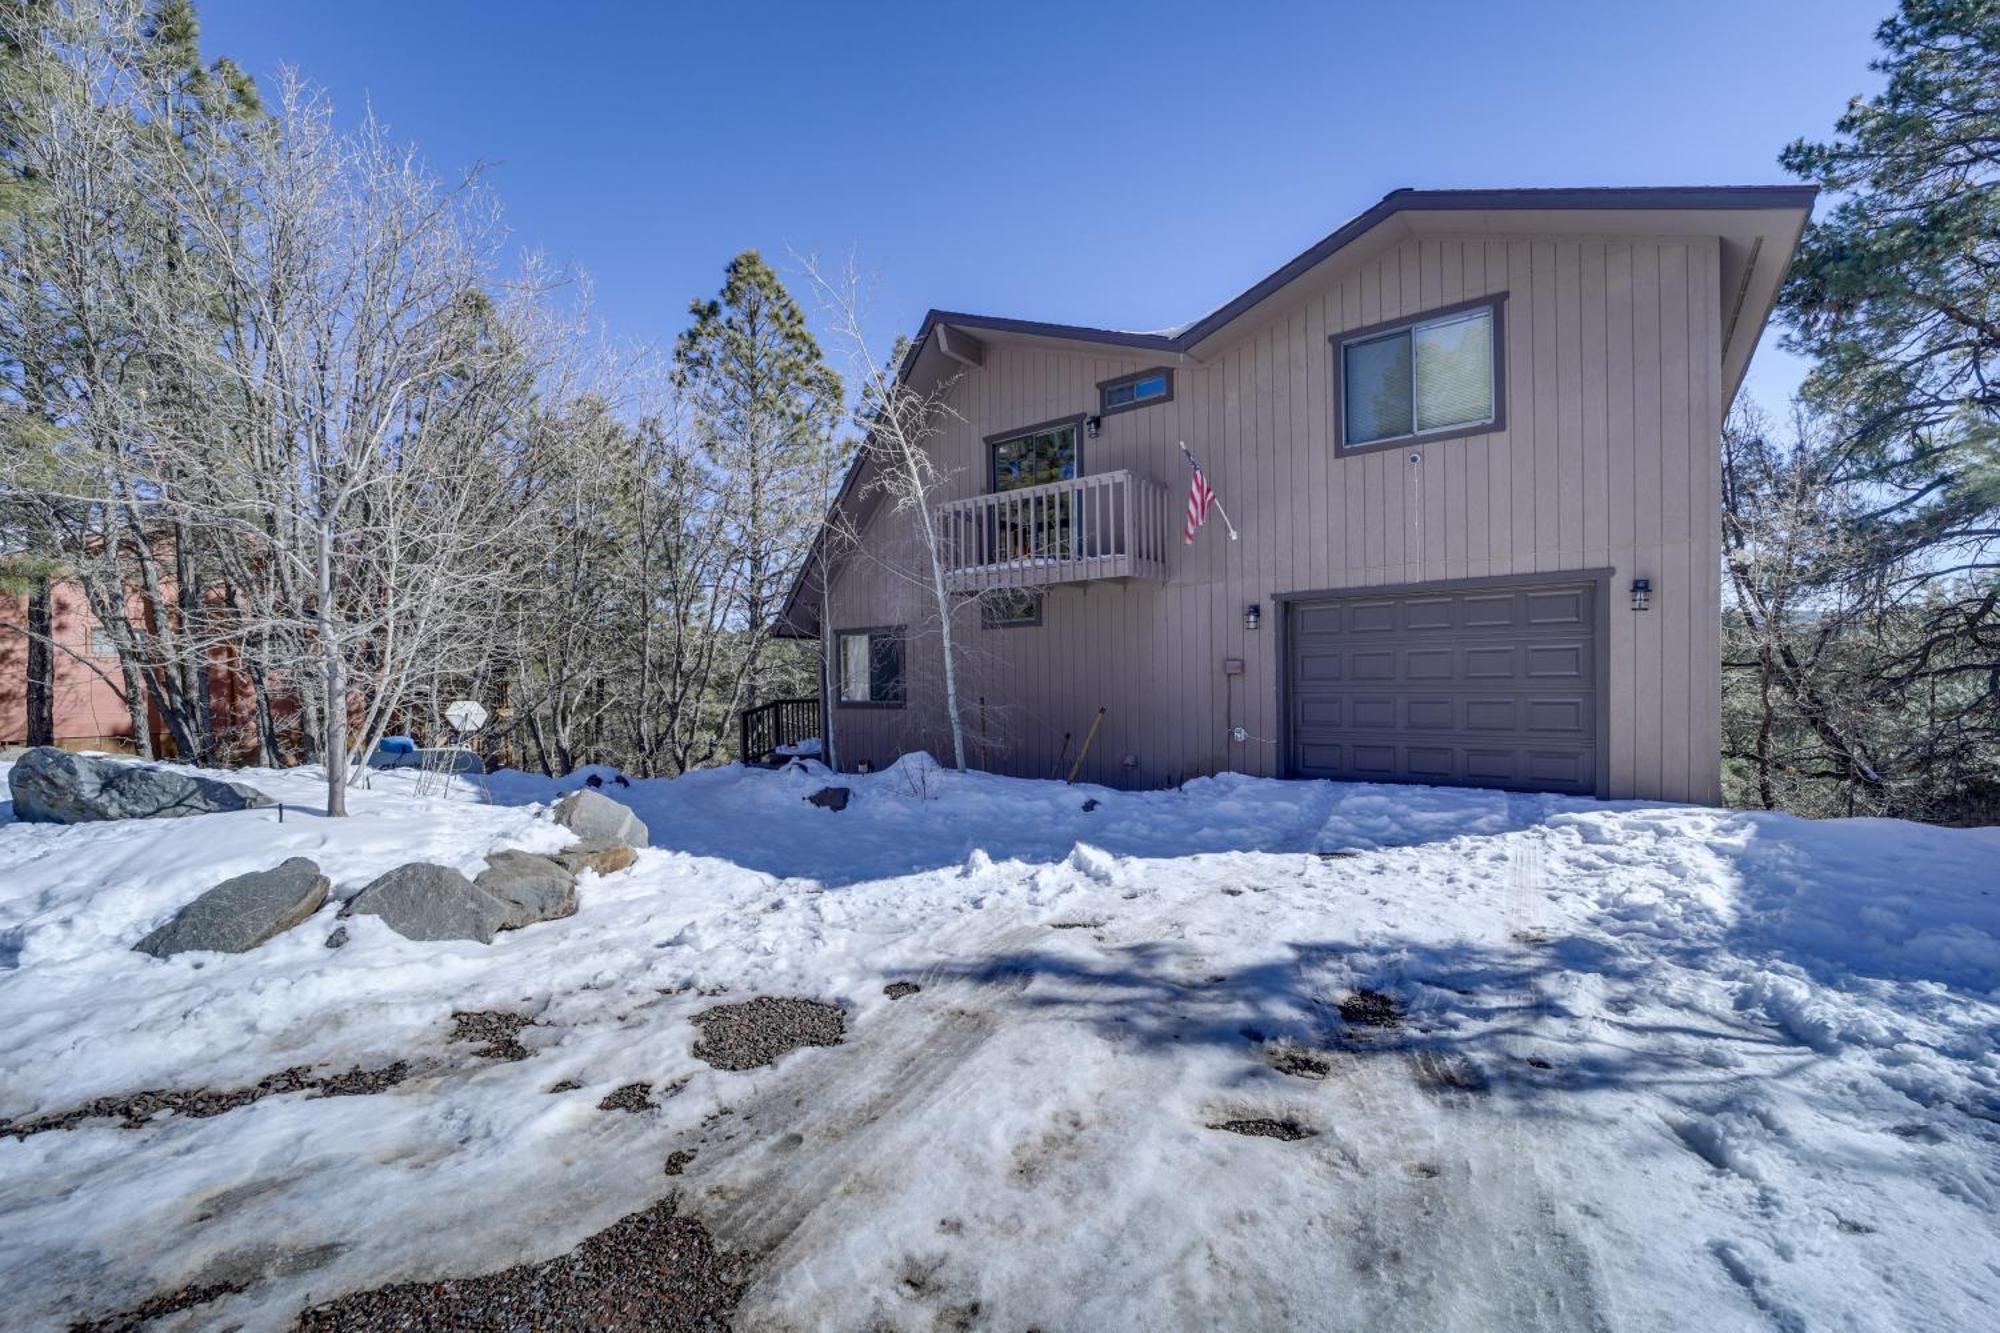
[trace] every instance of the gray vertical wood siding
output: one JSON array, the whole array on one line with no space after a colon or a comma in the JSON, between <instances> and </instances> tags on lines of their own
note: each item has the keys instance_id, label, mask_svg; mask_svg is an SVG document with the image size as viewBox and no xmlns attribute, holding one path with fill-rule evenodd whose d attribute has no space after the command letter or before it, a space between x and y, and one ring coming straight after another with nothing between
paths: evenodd
<instances>
[{"instance_id":1,"label":"gray vertical wood siding","mask_svg":"<svg viewBox=\"0 0 2000 1333\"><path fill-rule=\"evenodd\" d=\"M1039 777L1055 771L1065 731L1073 734L1071 758L1099 705L1107 715L1083 776L1112 785L1152 786L1225 771L1280 774L1280 593L1602 568L1611 568L1609 788L1612 796L1711 801L1719 799L1719 485L1717 445L1722 410L1720 252L1714 238L1465 237L1414 237L1329 279L1299 285L1202 363L1178 361L1173 401L1104 417L1099 438L1081 441L1083 472L1127 468L1164 484L1175 530L1188 479L1177 445L1188 441L1243 536L1233 544L1214 517L1192 547L1170 540L1167 582L1052 587L1038 627L987 630L970 608L956 622L967 653L964 711L974 765ZM1506 430L1337 458L1329 335L1505 291ZM1160 363L1158 353L1093 354L1093 349L996 338L951 391L956 413L937 445L954 496L986 487L985 435L1097 408L1096 383ZM908 708L832 711L842 763L883 763L914 747L949 756L937 679L939 660L920 589L862 557L835 569L831 629L905 622L913 627ZM885 512L867 531L871 551L908 550L907 524ZM1627 587L1638 576L1652 580L1652 610L1629 611ZM1263 606L1262 628L1244 629L1247 604ZM1243 675L1224 675L1228 658L1243 659ZM986 698L984 755L980 746L980 697Z\"/></svg>"}]
</instances>

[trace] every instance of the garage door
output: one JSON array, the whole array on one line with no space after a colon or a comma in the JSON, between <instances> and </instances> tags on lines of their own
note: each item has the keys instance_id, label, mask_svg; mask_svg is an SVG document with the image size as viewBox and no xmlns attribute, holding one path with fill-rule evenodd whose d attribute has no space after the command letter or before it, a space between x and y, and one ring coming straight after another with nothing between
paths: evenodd
<instances>
[{"instance_id":1,"label":"garage door","mask_svg":"<svg viewBox=\"0 0 2000 1333\"><path fill-rule=\"evenodd\" d=\"M1598 657L1601 651L1595 582L1578 582L1349 596L1290 603L1287 621L1290 766L1296 776L1361 781L1432 783L1593 794L1599 777Z\"/></svg>"}]
</instances>

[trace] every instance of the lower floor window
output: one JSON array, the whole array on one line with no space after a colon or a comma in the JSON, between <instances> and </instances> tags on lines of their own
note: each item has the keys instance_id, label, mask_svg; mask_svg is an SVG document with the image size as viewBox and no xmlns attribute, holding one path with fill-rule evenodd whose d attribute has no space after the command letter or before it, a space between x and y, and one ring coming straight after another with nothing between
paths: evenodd
<instances>
[{"instance_id":1,"label":"lower floor window","mask_svg":"<svg viewBox=\"0 0 2000 1333\"><path fill-rule=\"evenodd\" d=\"M904 645L903 631L899 628L881 628L840 632L837 637L837 653L840 701L845 704L901 704L905 701Z\"/></svg>"},{"instance_id":2,"label":"lower floor window","mask_svg":"<svg viewBox=\"0 0 2000 1333\"><path fill-rule=\"evenodd\" d=\"M983 627L990 628L1018 627L1039 625L1042 621L1043 596L1040 592L1023 589L998 589L983 593L979 599Z\"/></svg>"}]
</instances>

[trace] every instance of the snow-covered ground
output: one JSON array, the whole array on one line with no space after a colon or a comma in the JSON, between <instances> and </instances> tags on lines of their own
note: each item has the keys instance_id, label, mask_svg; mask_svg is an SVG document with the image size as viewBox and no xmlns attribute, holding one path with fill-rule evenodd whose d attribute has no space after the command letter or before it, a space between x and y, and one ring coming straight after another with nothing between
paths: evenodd
<instances>
[{"instance_id":1,"label":"snow-covered ground","mask_svg":"<svg viewBox=\"0 0 2000 1333\"><path fill-rule=\"evenodd\" d=\"M154 960L129 947L190 897L226 876L308 854L346 896L395 863L428 858L475 872L491 849L562 845L540 807L566 785L514 773L424 800L408 774L376 774L345 822L320 818L311 771L240 773L289 808L113 826L0 825L0 1118L26 1119L149 1088L242 1088L287 1067L411 1067L408 1079L372 1096L275 1095L207 1119L165 1114L134 1130L101 1119L0 1144L0 1324L49 1328L197 1283L243 1287L156 1326L283 1328L305 1304L389 1282L478 1273L553 1256L668 1193L755 1266L737 1326L758 1329L1965 1329L1995 1326L2000 1265L2000 832L1437 790L1211 778L1170 793L1132 793L945 773L909 760L864 778L841 813L805 803L824 775L721 770L609 790L649 821L655 846L619 875L584 879L579 914L477 944L414 944L359 916L345 948L325 948L336 906L253 953ZM814 997L846 1006L846 1042L727 1073L693 1057L693 1013L756 995ZM448 1039L454 1009L530 1013L527 1060L496 1061ZM1339 1005L1362 989L1389 995L1403 1015L1395 1029L1346 1021ZM634 1114L597 1108L608 1091L643 1080L659 1106ZM1293 1141L1214 1128L1228 1121L1276 1121L1315 1131Z\"/></svg>"}]
</instances>

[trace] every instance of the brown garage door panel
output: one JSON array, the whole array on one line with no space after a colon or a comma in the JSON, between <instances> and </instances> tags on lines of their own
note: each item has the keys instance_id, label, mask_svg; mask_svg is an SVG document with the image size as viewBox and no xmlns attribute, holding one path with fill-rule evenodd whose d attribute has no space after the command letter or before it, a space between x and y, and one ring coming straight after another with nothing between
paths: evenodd
<instances>
[{"instance_id":1,"label":"brown garage door panel","mask_svg":"<svg viewBox=\"0 0 2000 1333\"><path fill-rule=\"evenodd\" d=\"M1598 684L1601 648L1596 586L1589 581L1367 595L1292 603L1287 617L1290 767L1299 776L1493 786L1589 793L1597 786L1599 759Z\"/></svg>"}]
</instances>

